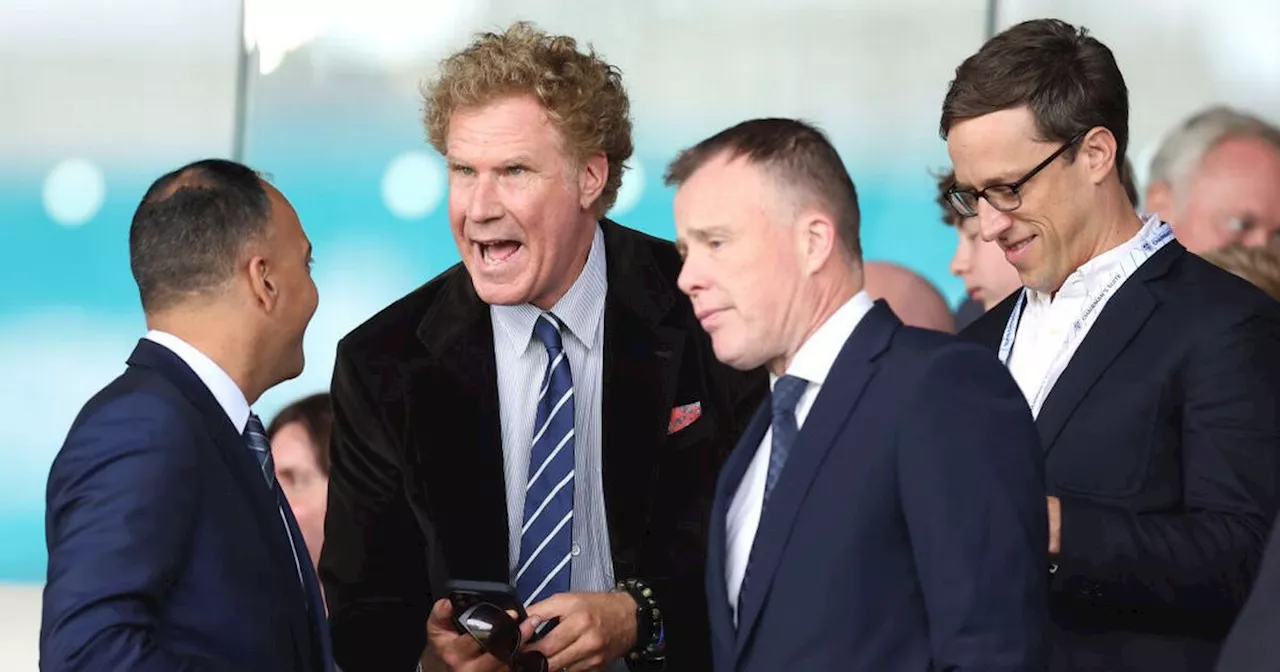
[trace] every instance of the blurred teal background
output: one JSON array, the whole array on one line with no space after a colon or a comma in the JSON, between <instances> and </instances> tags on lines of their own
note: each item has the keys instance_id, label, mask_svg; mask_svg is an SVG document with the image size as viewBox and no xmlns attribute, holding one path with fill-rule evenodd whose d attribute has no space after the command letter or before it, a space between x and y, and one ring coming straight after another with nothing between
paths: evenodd
<instances>
[{"instance_id":1,"label":"blurred teal background","mask_svg":"<svg viewBox=\"0 0 1280 672\"><path fill-rule=\"evenodd\" d=\"M152 179L182 163L209 156L233 157L267 173L295 206L314 245L320 306L307 336L307 372L267 394L255 407L265 419L294 398L327 387L337 339L371 314L456 261L443 210L445 178L439 158L423 141L419 87L440 57L464 45L476 30L497 29L520 17L587 42L621 68L632 98L637 150L612 218L661 236L672 235L671 195L660 175L676 151L732 123L754 116L798 116L817 123L833 137L860 191L866 256L897 261L922 272L956 302L963 288L946 273L955 235L939 223L931 172L946 167L945 145L936 137L940 100L956 64L979 47L987 32L1030 17L1055 16L1087 26L1114 50L1132 91L1132 157L1140 179L1162 132L1193 111L1213 102L1233 103L1273 119L1280 115L1280 5L1242 0L768 0L654 0L630 3L577 0L151 0L5 0L0 6L0 411L0 581L0 656L0 669L31 669L44 567L43 493L48 467L81 403L118 373L144 326L126 255L131 211Z\"/></svg>"}]
</instances>

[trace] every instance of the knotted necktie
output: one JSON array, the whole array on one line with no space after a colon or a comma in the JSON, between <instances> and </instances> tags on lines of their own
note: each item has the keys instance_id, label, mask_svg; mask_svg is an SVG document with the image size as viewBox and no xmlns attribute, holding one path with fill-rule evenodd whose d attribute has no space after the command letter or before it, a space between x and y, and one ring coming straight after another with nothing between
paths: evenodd
<instances>
[{"instance_id":1,"label":"knotted necktie","mask_svg":"<svg viewBox=\"0 0 1280 672\"><path fill-rule=\"evenodd\" d=\"M250 413L244 433L244 437L248 446L258 461L262 474L266 481L269 488L274 491L275 487L275 481L274 464L272 458L270 445L263 425L256 414Z\"/></svg>"},{"instance_id":2,"label":"knotted necktie","mask_svg":"<svg viewBox=\"0 0 1280 672\"><path fill-rule=\"evenodd\" d=\"M548 363L538 398L526 489L518 566L515 583L518 595L526 606L557 593L570 590L574 494L574 413L573 385L569 362L562 343L558 320L553 316L543 313L535 323L534 334L547 350Z\"/></svg>"}]
</instances>

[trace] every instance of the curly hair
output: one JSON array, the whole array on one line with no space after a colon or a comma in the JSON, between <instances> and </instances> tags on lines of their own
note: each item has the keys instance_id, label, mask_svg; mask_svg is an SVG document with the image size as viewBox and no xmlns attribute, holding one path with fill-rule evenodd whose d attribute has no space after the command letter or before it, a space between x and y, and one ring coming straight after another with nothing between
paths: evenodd
<instances>
[{"instance_id":1,"label":"curly hair","mask_svg":"<svg viewBox=\"0 0 1280 672\"><path fill-rule=\"evenodd\" d=\"M501 33L481 32L469 46L442 61L436 78L424 87L424 123L430 144L445 155L450 118L457 109L479 107L511 95L531 95L537 98L564 139L571 157L578 162L602 152L608 161L608 177L596 205L600 214L607 212L616 200L626 163L633 151L629 100L618 68L605 62L590 48L583 54L572 37L548 35L530 22L520 20Z\"/></svg>"}]
</instances>

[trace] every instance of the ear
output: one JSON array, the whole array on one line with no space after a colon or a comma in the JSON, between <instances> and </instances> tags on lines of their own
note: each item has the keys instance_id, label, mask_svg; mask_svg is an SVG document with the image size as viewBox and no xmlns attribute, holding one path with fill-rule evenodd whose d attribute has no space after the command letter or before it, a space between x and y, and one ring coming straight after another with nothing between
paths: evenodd
<instances>
[{"instance_id":1,"label":"ear","mask_svg":"<svg viewBox=\"0 0 1280 672\"><path fill-rule=\"evenodd\" d=\"M1168 221L1174 219L1174 203L1172 186L1165 182L1154 182L1149 185L1146 195L1146 201L1143 209L1147 212L1160 215L1161 219Z\"/></svg>"},{"instance_id":2,"label":"ear","mask_svg":"<svg viewBox=\"0 0 1280 672\"><path fill-rule=\"evenodd\" d=\"M1087 133L1081 142L1078 159L1083 161L1093 184L1100 184L1111 172L1120 170L1116 163L1117 142L1111 131L1103 127L1095 127ZM1117 180L1119 175L1117 171Z\"/></svg>"},{"instance_id":3,"label":"ear","mask_svg":"<svg viewBox=\"0 0 1280 672\"><path fill-rule=\"evenodd\" d=\"M842 254L835 224L830 216L816 211L803 212L795 224L800 242L804 271L811 276L825 266L833 256Z\"/></svg>"},{"instance_id":4,"label":"ear","mask_svg":"<svg viewBox=\"0 0 1280 672\"><path fill-rule=\"evenodd\" d=\"M250 293L257 305L264 311L269 313L273 310L279 299L278 288L269 263L265 257L255 254L248 260L248 272L250 288Z\"/></svg>"},{"instance_id":5,"label":"ear","mask_svg":"<svg viewBox=\"0 0 1280 672\"><path fill-rule=\"evenodd\" d=\"M580 207L586 210L593 208L598 200L605 186L609 172L608 160L604 153L599 153L588 158L578 172L578 186L580 197Z\"/></svg>"}]
</instances>

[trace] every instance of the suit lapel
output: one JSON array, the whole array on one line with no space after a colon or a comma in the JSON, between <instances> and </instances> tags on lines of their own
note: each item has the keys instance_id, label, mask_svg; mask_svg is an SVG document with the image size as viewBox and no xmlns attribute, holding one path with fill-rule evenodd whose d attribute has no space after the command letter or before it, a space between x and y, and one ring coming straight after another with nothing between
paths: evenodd
<instances>
[{"instance_id":1,"label":"suit lapel","mask_svg":"<svg viewBox=\"0 0 1280 672\"><path fill-rule=\"evenodd\" d=\"M305 597L297 579L297 571L293 553L274 498L263 477L259 465L221 406L197 375L175 354L158 344L142 338L128 362L132 365L140 365L158 371L176 385L201 414L219 455L231 473L242 497L246 499L265 546L272 560L282 600L292 600L294 604L303 604ZM300 609L290 609L290 626L294 636L295 655L301 660L310 660L309 627Z\"/></svg>"},{"instance_id":2,"label":"suit lapel","mask_svg":"<svg viewBox=\"0 0 1280 672\"><path fill-rule=\"evenodd\" d=\"M606 219L603 223L608 289L606 294L602 383L602 479L616 576L635 576L643 545L650 504L659 493L655 491L660 450L664 443L676 391L685 338L683 330L661 324L676 299L668 292L652 291L668 284L657 271L649 251L635 243L631 234Z\"/></svg>"},{"instance_id":3,"label":"suit lapel","mask_svg":"<svg viewBox=\"0 0 1280 672\"><path fill-rule=\"evenodd\" d=\"M749 640L762 608L797 514L820 467L847 419L856 407L863 391L877 370L875 358L886 349L901 323L882 300L878 302L862 319L838 355L803 425L768 503L763 512L749 559L747 576L741 589L737 636L737 649L739 656Z\"/></svg>"},{"instance_id":4,"label":"suit lapel","mask_svg":"<svg viewBox=\"0 0 1280 672\"><path fill-rule=\"evenodd\" d=\"M727 652L734 649L735 633L726 585L725 566L727 559L727 517L729 506L746 472L771 421L770 405L767 398L757 409L734 450L724 464L719 477L710 520L710 528L708 532L708 548L706 582L711 627L716 649Z\"/></svg>"},{"instance_id":5,"label":"suit lapel","mask_svg":"<svg viewBox=\"0 0 1280 672\"><path fill-rule=\"evenodd\" d=\"M293 541L292 549L296 550L297 569L304 587L311 623L315 654L321 659L316 669L332 672L332 646L329 635L325 606L315 571L310 561L308 550L295 517L278 483L275 487L275 494L282 513L287 522L289 534Z\"/></svg>"},{"instance_id":6,"label":"suit lapel","mask_svg":"<svg viewBox=\"0 0 1280 672\"><path fill-rule=\"evenodd\" d=\"M1184 251L1184 247L1172 240L1143 264L1116 292L1105 306L1048 394L1036 419L1036 423L1045 451L1052 451L1055 441L1073 412L1106 369L1134 337L1158 305L1158 300L1147 283L1164 275Z\"/></svg>"},{"instance_id":7,"label":"suit lapel","mask_svg":"<svg viewBox=\"0 0 1280 672\"><path fill-rule=\"evenodd\" d=\"M431 389L413 397L420 405L412 410L426 447L409 446L417 463L412 477L426 481L432 509L439 521L460 521L436 526L449 574L452 578L506 582L510 579L505 479L493 330L488 306L479 298L464 268L456 266L440 298L419 324L418 337L433 355L431 365L441 369L422 376Z\"/></svg>"}]
</instances>

